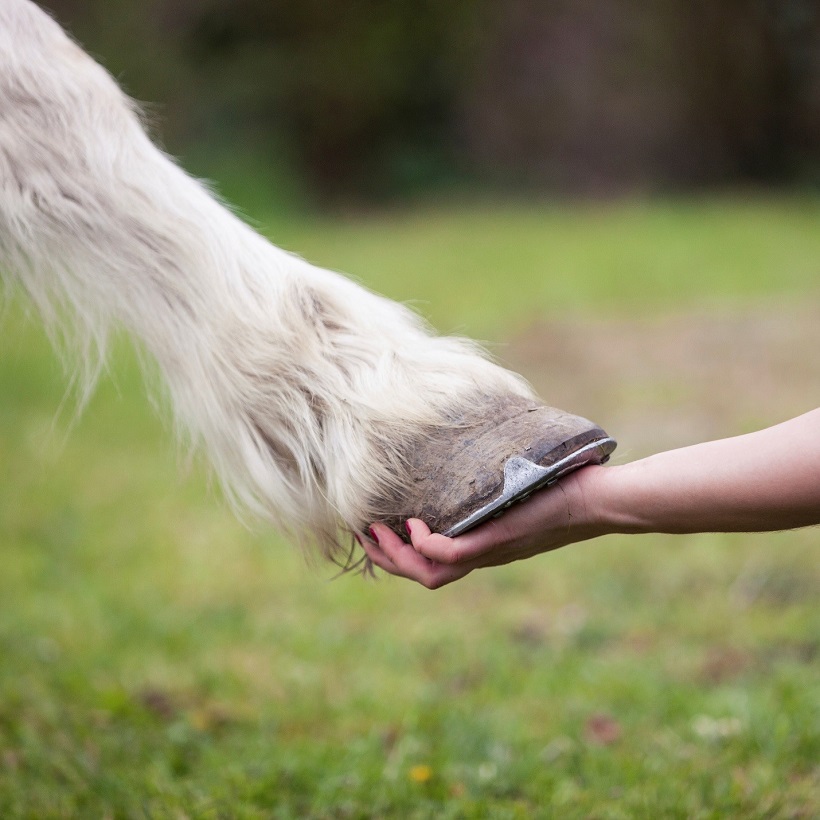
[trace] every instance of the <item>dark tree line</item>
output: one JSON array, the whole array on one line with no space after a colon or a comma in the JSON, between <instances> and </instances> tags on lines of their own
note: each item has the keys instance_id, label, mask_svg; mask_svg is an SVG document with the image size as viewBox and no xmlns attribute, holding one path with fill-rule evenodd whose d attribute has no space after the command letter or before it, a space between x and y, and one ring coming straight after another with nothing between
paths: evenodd
<instances>
[{"instance_id":1,"label":"dark tree line","mask_svg":"<svg viewBox=\"0 0 820 820\"><path fill-rule=\"evenodd\" d=\"M627 190L677 188L706 184L817 182L820 175L820 4L813 0L431 0L45 0L56 15L142 100L161 100L162 136L173 152L199 143L239 152L247 147L285 157L324 194L383 195L458 178L549 191L606 193Z\"/></svg>"}]
</instances>

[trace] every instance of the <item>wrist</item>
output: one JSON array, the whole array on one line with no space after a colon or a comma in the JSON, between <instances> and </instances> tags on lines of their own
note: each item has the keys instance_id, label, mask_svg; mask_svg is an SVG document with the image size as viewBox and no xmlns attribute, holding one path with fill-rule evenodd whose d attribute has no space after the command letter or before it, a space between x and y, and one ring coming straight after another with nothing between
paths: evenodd
<instances>
[{"instance_id":1,"label":"wrist","mask_svg":"<svg viewBox=\"0 0 820 820\"><path fill-rule=\"evenodd\" d=\"M570 518L570 525L575 534L582 534L585 539L598 537L614 531L608 512L610 505L608 499L611 493L609 478L612 468L600 466L587 466L576 472L562 482L568 502L568 510Z\"/></svg>"},{"instance_id":2,"label":"wrist","mask_svg":"<svg viewBox=\"0 0 820 820\"><path fill-rule=\"evenodd\" d=\"M608 534L637 534L651 532L651 524L646 518L646 506L641 500L638 461L626 465L599 467L590 476L587 502L588 514L599 535Z\"/></svg>"}]
</instances>

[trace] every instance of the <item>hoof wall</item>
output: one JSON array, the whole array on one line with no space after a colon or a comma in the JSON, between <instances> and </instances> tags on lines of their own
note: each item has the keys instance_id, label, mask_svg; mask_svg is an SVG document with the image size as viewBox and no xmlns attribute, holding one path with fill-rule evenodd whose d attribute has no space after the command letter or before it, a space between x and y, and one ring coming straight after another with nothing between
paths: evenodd
<instances>
[{"instance_id":1,"label":"hoof wall","mask_svg":"<svg viewBox=\"0 0 820 820\"><path fill-rule=\"evenodd\" d=\"M515 503L524 501L534 492L584 465L605 463L617 443L602 429L587 419L519 397L496 397L491 399L483 398L466 414L456 419L445 428L431 430L410 452L410 486L406 495L394 499L388 509L401 511L382 520L402 537L407 538L402 524L408 517L420 518L435 532L456 536L503 512Z\"/></svg>"},{"instance_id":2,"label":"hoof wall","mask_svg":"<svg viewBox=\"0 0 820 820\"><path fill-rule=\"evenodd\" d=\"M604 463L616 446L616 441L608 436L585 445L561 458L549 466L542 466L524 458L516 456L508 460L504 467L504 480L500 495L496 498L447 529L443 534L449 537L454 537L461 534L493 517L497 517L514 504L526 501L532 493L556 482L559 478L584 465Z\"/></svg>"}]
</instances>

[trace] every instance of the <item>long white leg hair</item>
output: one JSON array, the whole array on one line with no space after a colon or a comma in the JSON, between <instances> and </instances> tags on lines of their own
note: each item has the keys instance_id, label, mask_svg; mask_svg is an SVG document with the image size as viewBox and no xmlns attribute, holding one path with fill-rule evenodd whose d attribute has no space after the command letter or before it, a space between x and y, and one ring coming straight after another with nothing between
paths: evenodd
<instances>
[{"instance_id":1,"label":"long white leg hair","mask_svg":"<svg viewBox=\"0 0 820 820\"><path fill-rule=\"evenodd\" d=\"M230 499L334 557L344 531L361 531L369 522L391 514L384 499L400 497L409 480L407 453L425 429L455 423L454 405L485 394L532 395L520 378L494 365L469 341L433 336L414 313L333 273L317 268L276 247L257 234L151 143L140 123L139 113L108 73L80 49L49 16L28 0L0 0L0 274L20 281L55 335L70 339L88 390L105 355L108 331L118 323L139 340L160 366L179 428L206 450Z\"/></svg>"}]
</instances>

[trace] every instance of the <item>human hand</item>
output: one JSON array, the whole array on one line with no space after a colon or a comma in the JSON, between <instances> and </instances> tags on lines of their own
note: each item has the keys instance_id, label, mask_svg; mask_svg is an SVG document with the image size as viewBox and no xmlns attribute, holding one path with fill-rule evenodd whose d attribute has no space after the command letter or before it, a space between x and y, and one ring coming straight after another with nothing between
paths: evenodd
<instances>
[{"instance_id":1,"label":"human hand","mask_svg":"<svg viewBox=\"0 0 820 820\"><path fill-rule=\"evenodd\" d=\"M820 408L758 432L663 452L629 464L615 467L588 466L578 470L504 514L454 539L432 533L424 523L414 518L407 522L412 544L407 544L384 525L376 524L371 528L372 542L362 538L362 545L372 562L387 572L414 580L433 590L463 577L474 569L508 563L607 533L672 533L772 531L820 524Z\"/></svg>"},{"instance_id":2,"label":"human hand","mask_svg":"<svg viewBox=\"0 0 820 820\"><path fill-rule=\"evenodd\" d=\"M589 466L573 473L552 486L536 493L525 503L515 506L502 516L491 520L456 538L449 538L431 531L420 519L410 519L405 525L412 541L409 545L384 524L375 524L370 528L371 539L362 538L361 543L370 560L388 573L413 580L430 589L435 589L462 578L475 569L506 564L603 534L604 530L595 511L595 501L601 481L612 468Z\"/></svg>"}]
</instances>

